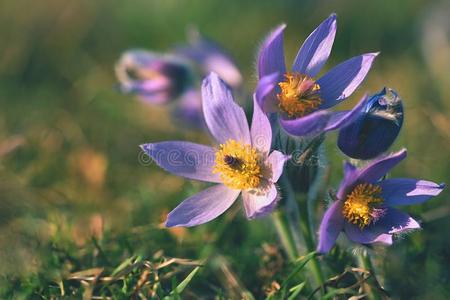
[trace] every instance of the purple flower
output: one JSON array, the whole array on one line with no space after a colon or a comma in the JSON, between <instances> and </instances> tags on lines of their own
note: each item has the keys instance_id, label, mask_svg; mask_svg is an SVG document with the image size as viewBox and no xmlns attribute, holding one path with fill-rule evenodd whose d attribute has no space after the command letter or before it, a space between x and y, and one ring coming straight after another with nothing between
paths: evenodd
<instances>
[{"instance_id":1,"label":"purple flower","mask_svg":"<svg viewBox=\"0 0 450 300\"><path fill-rule=\"evenodd\" d=\"M116 75L120 83L120 88L122 92L136 94L139 98L145 102L153 104L163 104L175 99L182 95L193 84L192 73L187 64L181 59L174 56L166 56L143 50L135 50L137 49L124 52L116 65Z\"/></svg>"},{"instance_id":2,"label":"purple flower","mask_svg":"<svg viewBox=\"0 0 450 300\"><path fill-rule=\"evenodd\" d=\"M169 214L166 223L166 227L181 226L193 226L205 223L219 216L232 205L241 193L247 218L251 219L266 215L273 210L279 198L275 184L281 175L287 156L277 151L270 152L272 134L270 124L267 117L256 103L258 97L266 95L273 87L269 84L259 84L254 96L254 109L251 129L249 127L243 109L234 102L231 92L217 74L212 73L203 81L202 90L202 103L205 121L218 146L212 147L186 142L175 141L145 144L140 146L159 166L168 171L184 177L217 184L185 200Z\"/></svg>"},{"instance_id":3,"label":"purple flower","mask_svg":"<svg viewBox=\"0 0 450 300\"><path fill-rule=\"evenodd\" d=\"M386 151L394 142L399 133L402 126L404 116L402 103L401 99L394 90L384 88L382 91L370 97L364 109L355 121L339 130L338 140L337 144L340 150L348 156L352 158L361 159L365 160L374 158Z\"/></svg>"},{"instance_id":4,"label":"purple flower","mask_svg":"<svg viewBox=\"0 0 450 300\"><path fill-rule=\"evenodd\" d=\"M174 51L178 55L196 63L199 67L203 75L207 75L211 72L217 73L221 79L223 79L230 87L238 87L242 82L242 76L234 61L230 56L221 46L210 40L203 37L195 28L191 28L188 32L188 40L189 44L184 46L179 47Z\"/></svg>"},{"instance_id":5,"label":"purple flower","mask_svg":"<svg viewBox=\"0 0 450 300\"><path fill-rule=\"evenodd\" d=\"M332 14L313 31L302 45L294 61L291 72L286 72L283 44L283 32L285 28L284 24L276 28L265 40L258 56L258 73L260 78L273 74L279 74L273 78L278 85L277 89L263 99L260 103L265 112L279 112L281 125L288 133L298 136L314 135L323 132L340 128L352 121L358 114L367 99L363 98L351 111L333 112L328 109L338 104L352 94L361 83L370 69L373 61L378 53L369 53L354 57L338 65L316 80L316 77L329 57L336 32L336 15Z\"/></svg>"},{"instance_id":6,"label":"purple flower","mask_svg":"<svg viewBox=\"0 0 450 300\"><path fill-rule=\"evenodd\" d=\"M392 235L419 228L419 223L407 214L393 207L399 205L408 205L421 203L438 194L443 190L445 184L439 184L429 181L405 178L382 179L388 171L406 157L406 149L371 162L365 167L358 169L347 162L344 166L344 178L339 188L336 201L327 209L321 223L319 231L319 243L317 251L321 253L326 253L332 248L340 232L344 231L348 238L354 242L362 244L369 244L377 242L389 245L392 244Z\"/></svg>"}]
</instances>

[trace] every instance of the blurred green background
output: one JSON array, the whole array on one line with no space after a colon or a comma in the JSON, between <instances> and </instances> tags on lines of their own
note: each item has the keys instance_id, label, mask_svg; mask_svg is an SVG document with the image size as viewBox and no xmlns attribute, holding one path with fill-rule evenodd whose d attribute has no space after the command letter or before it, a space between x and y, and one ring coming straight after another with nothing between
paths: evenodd
<instances>
[{"instance_id":1,"label":"blurred green background","mask_svg":"<svg viewBox=\"0 0 450 300\"><path fill-rule=\"evenodd\" d=\"M180 129L173 125L164 107L147 107L130 96L117 93L114 64L124 50L137 47L163 52L184 41L187 26L195 24L203 34L219 43L232 54L243 73L246 86L250 91L256 85L255 60L258 46L268 31L286 21L285 46L288 62L293 60L300 45L310 32L333 11L338 14L338 33L327 68L352 56L367 52L382 51L363 85L342 107L352 106L364 92L375 93L385 85L396 89L404 100L406 114L403 129L393 149L408 147L409 157L392 172L398 177L416 177L447 183L450 175L450 2L423 0L338 1L260 0L221 1L217 0L146 0L118 1L114 0L80 1L43 0L39 1L3 0L0 4L0 271L2 275L2 290L23 296L40 285L46 293L44 285L71 272L109 263L113 265L134 254L150 257L159 249L169 256L199 259L214 251L224 256L239 282L257 295L264 295L263 286L275 278L277 274L264 274L261 260L270 245L277 244L277 238L268 219L246 222L239 206L210 224L191 229L167 230L159 228L166 214L184 198L202 187L140 162L138 145L145 142L173 139L209 142L205 135ZM392 247L380 251L375 262L382 280L395 299L450 299L450 208L448 188L438 197L421 206L406 209L421 221L424 229L402 238ZM213 269L196 282L197 294L212 295L220 290L229 296L234 288ZM335 147L335 133L330 133L327 140L331 166L330 184L335 187L340 180L343 157ZM112 258L86 257L93 236L111 250ZM80 254L86 259L67 263L54 253Z\"/></svg>"}]
</instances>

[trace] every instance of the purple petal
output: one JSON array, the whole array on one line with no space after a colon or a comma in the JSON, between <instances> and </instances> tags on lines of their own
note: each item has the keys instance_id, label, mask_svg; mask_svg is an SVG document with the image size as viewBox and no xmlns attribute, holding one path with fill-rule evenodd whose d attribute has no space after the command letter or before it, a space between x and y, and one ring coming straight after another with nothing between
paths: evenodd
<instances>
[{"instance_id":1,"label":"purple petal","mask_svg":"<svg viewBox=\"0 0 450 300\"><path fill-rule=\"evenodd\" d=\"M350 177L354 175L357 170L357 168L353 165L350 163L346 161L345 163L344 161L344 168L343 166L344 172L344 176L350 176Z\"/></svg>"},{"instance_id":2,"label":"purple petal","mask_svg":"<svg viewBox=\"0 0 450 300\"><path fill-rule=\"evenodd\" d=\"M316 135L324 131L328 124L334 113L330 111L325 110L321 110L312 113L306 116L300 118L289 120L291 119L286 119L280 118L280 123L287 133L296 136L311 136Z\"/></svg>"},{"instance_id":3,"label":"purple petal","mask_svg":"<svg viewBox=\"0 0 450 300\"><path fill-rule=\"evenodd\" d=\"M205 72L215 72L220 75L220 77L224 79L224 81L234 87L239 86L242 82L242 76L237 68L231 60L227 57L219 54L214 54L216 55L211 55L204 60L203 65L204 63L203 69L204 67Z\"/></svg>"},{"instance_id":4,"label":"purple petal","mask_svg":"<svg viewBox=\"0 0 450 300\"><path fill-rule=\"evenodd\" d=\"M189 45L181 47L177 47L175 50L176 54L186 58L192 60L198 64L205 75L209 74L211 72L215 72L228 84L233 87L238 86L242 83L242 76L234 61L224 48L213 41L201 35L195 28L191 28L188 32Z\"/></svg>"},{"instance_id":5,"label":"purple petal","mask_svg":"<svg viewBox=\"0 0 450 300\"><path fill-rule=\"evenodd\" d=\"M268 163L270 164L272 172L272 183L276 183L280 177L283 171L285 163L290 159L290 156L282 153L279 151L275 150L269 155L268 159Z\"/></svg>"},{"instance_id":6,"label":"purple petal","mask_svg":"<svg viewBox=\"0 0 450 300\"><path fill-rule=\"evenodd\" d=\"M316 250L320 253L326 253L334 246L335 242L343 228L344 224L344 219L342 215L342 209L343 201L335 201L326 211L322 220L319 231L319 242Z\"/></svg>"},{"instance_id":7,"label":"purple petal","mask_svg":"<svg viewBox=\"0 0 450 300\"><path fill-rule=\"evenodd\" d=\"M274 95L274 89L277 85L279 81L279 73L275 73L262 77L258 82L254 96L256 98L257 102L266 113L270 112L275 111L274 107L276 107L278 101ZM272 92L272 97L265 97L270 94L271 94Z\"/></svg>"},{"instance_id":8,"label":"purple petal","mask_svg":"<svg viewBox=\"0 0 450 300\"><path fill-rule=\"evenodd\" d=\"M332 14L315 29L304 42L299 51L295 59L292 70L309 76L314 77L318 74L330 55L336 32L336 15Z\"/></svg>"},{"instance_id":9,"label":"purple petal","mask_svg":"<svg viewBox=\"0 0 450 300\"><path fill-rule=\"evenodd\" d=\"M170 79L163 77L150 80L135 80L127 82L122 83L120 88L122 92L127 93L131 93L136 94L141 101L152 104L164 104L168 102L174 98L171 93L172 83Z\"/></svg>"},{"instance_id":10,"label":"purple petal","mask_svg":"<svg viewBox=\"0 0 450 300\"><path fill-rule=\"evenodd\" d=\"M352 241L363 244L373 243L384 239L383 234L392 234L399 233L410 230L420 228L419 223L408 215L394 208L389 207L385 209L385 214L374 224L362 229L356 225L346 222L344 228L347 235Z\"/></svg>"},{"instance_id":11,"label":"purple petal","mask_svg":"<svg viewBox=\"0 0 450 300\"><path fill-rule=\"evenodd\" d=\"M393 244L392 234L380 234L374 241L374 243L379 243L383 244L388 245L388 246Z\"/></svg>"},{"instance_id":12,"label":"purple petal","mask_svg":"<svg viewBox=\"0 0 450 300\"><path fill-rule=\"evenodd\" d=\"M407 156L407 152L405 148L401 150L391 154L383 158L374 161L369 163L366 167L359 171L359 174L357 180L361 182L366 182L370 183L375 182L385 175L387 173Z\"/></svg>"},{"instance_id":13,"label":"purple petal","mask_svg":"<svg viewBox=\"0 0 450 300\"><path fill-rule=\"evenodd\" d=\"M283 32L286 26L287 25L283 24L279 26L266 37L259 52L258 59L258 70L259 78L275 73L279 73L280 78L280 82L285 71L285 61L284 57L283 36Z\"/></svg>"},{"instance_id":14,"label":"purple petal","mask_svg":"<svg viewBox=\"0 0 450 300\"><path fill-rule=\"evenodd\" d=\"M277 196L277 191L276 187L273 183L270 188L266 193L262 194L255 193L246 191L242 193L243 202L247 218L252 219L266 216L268 214L273 211L279 199Z\"/></svg>"},{"instance_id":15,"label":"purple petal","mask_svg":"<svg viewBox=\"0 0 450 300\"><path fill-rule=\"evenodd\" d=\"M343 200L345 197L348 189L354 184L355 180L357 177L358 171L356 167L350 163L348 162L344 162L344 177L339 187L339 189L337 193L337 198Z\"/></svg>"},{"instance_id":16,"label":"purple petal","mask_svg":"<svg viewBox=\"0 0 450 300\"><path fill-rule=\"evenodd\" d=\"M295 136L313 136L320 133L338 129L347 125L356 120L364 108L367 99L365 96L352 110L348 111L334 112L326 110L320 110L296 119L286 119L280 118L280 123L286 131L288 133Z\"/></svg>"},{"instance_id":17,"label":"purple petal","mask_svg":"<svg viewBox=\"0 0 450 300\"><path fill-rule=\"evenodd\" d=\"M222 144L231 139L249 144L251 142L250 137L249 129L244 110L234 102L230 89L226 85L215 73L211 73L203 82L202 89L203 110L206 123L211 133L217 141L218 143Z\"/></svg>"},{"instance_id":18,"label":"purple petal","mask_svg":"<svg viewBox=\"0 0 450 300\"><path fill-rule=\"evenodd\" d=\"M382 197L387 205L391 206L396 205L405 205L418 204L423 202L434 196L437 196L444 188L444 184L439 184L429 181L404 178L396 178L394 179L388 179L384 180L379 184L382 189Z\"/></svg>"},{"instance_id":19,"label":"purple petal","mask_svg":"<svg viewBox=\"0 0 450 300\"><path fill-rule=\"evenodd\" d=\"M320 92L321 96L324 101L321 105L319 109L325 109L333 106L351 95L362 82L370 69L373 61L378 54L379 53L369 53L360 56L354 57L338 65L332 69L317 81L320 86Z\"/></svg>"},{"instance_id":20,"label":"purple petal","mask_svg":"<svg viewBox=\"0 0 450 300\"><path fill-rule=\"evenodd\" d=\"M365 95L352 110L348 111L343 111L334 113L330 119L325 130L325 131L329 131L338 129L346 126L354 122L360 115L364 110L366 105L369 98Z\"/></svg>"},{"instance_id":21,"label":"purple petal","mask_svg":"<svg viewBox=\"0 0 450 300\"><path fill-rule=\"evenodd\" d=\"M254 147L263 153L268 154L270 150L272 139L272 132L270 123L267 116L262 110L260 106L257 102L256 96L254 97L253 110L254 108L251 129L251 134L252 146Z\"/></svg>"},{"instance_id":22,"label":"purple petal","mask_svg":"<svg viewBox=\"0 0 450 300\"><path fill-rule=\"evenodd\" d=\"M170 141L166 142L144 144L140 146L142 150L154 160L159 166L167 171L187 178L209 182L221 182L219 174L213 174L212 171L215 161L215 150L211 147L188 142L178 141Z\"/></svg>"},{"instance_id":23,"label":"purple petal","mask_svg":"<svg viewBox=\"0 0 450 300\"><path fill-rule=\"evenodd\" d=\"M353 167L351 172L346 172L350 170L350 165L347 170L345 168L344 178L339 187L337 195L338 199L344 199L347 193L351 191L357 183L375 183L397 164L407 156L406 148L396 153L391 154L385 157L375 160L371 162L365 167L361 169L356 169Z\"/></svg>"},{"instance_id":24,"label":"purple petal","mask_svg":"<svg viewBox=\"0 0 450 300\"><path fill-rule=\"evenodd\" d=\"M189 227L205 223L214 219L224 212L234 203L240 192L240 190L232 190L223 185L215 185L195 195L190 197L185 200L173 210L169 214L165 226L167 227L184 226Z\"/></svg>"}]
</instances>

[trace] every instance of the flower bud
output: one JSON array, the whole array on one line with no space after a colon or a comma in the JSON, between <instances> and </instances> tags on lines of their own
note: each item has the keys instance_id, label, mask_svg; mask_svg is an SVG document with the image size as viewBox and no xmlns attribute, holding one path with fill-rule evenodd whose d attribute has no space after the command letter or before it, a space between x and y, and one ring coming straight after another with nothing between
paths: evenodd
<instances>
[{"instance_id":1,"label":"flower bud","mask_svg":"<svg viewBox=\"0 0 450 300\"><path fill-rule=\"evenodd\" d=\"M374 158L387 150L393 143L398 135L403 123L403 109L402 100L394 90L385 87L381 92L372 96L356 121L348 125L340 130L338 138L338 147L343 153L352 158L365 160Z\"/></svg>"},{"instance_id":2,"label":"flower bud","mask_svg":"<svg viewBox=\"0 0 450 300\"><path fill-rule=\"evenodd\" d=\"M140 99L153 104L163 104L175 99L178 97L193 84L191 71L189 67L183 60L173 56L165 56L155 53L143 50L129 50L122 55L115 68L117 78L120 82L120 88L123 92L136 94Z\"/></svg>"}]
</instances>

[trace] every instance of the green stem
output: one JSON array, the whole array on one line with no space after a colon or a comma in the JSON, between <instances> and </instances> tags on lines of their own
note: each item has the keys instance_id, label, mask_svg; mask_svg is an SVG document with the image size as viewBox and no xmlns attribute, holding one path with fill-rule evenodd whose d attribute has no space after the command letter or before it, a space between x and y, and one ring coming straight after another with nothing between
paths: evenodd
<instances>
[{"instance_id":1,"label":"green stem","mask_svg":"<svg viewBox=\"0 0 450 300\"><path fill-rule=\"evenodd\" d=\"M364 285L363 287L367 295L369 300L381 300L382 298L376 291L374 287L378 286L378 283L376 279L374 269L367 251L361 251L361 252L358 256L358 263L360 267L361 268L365 270L370 272L370 276L371 276Z\"/></svg>"},{"instance_id":2,"label":"green stem","mask_svg":"<svg viewBox=\"0 0 450 300\"><path fill-rule=\"evenodd\" d=\"M283 215L280 211L276 211L271 214L272 218L276 231L283 246L287 254L290 261L295 261L299 255L295 243L294 239L289 229L289 226L286 221Z\"/></svg>"}]
</instances>

